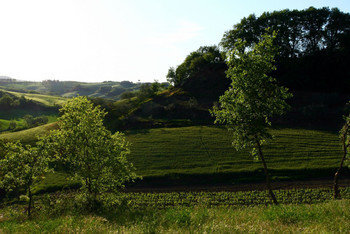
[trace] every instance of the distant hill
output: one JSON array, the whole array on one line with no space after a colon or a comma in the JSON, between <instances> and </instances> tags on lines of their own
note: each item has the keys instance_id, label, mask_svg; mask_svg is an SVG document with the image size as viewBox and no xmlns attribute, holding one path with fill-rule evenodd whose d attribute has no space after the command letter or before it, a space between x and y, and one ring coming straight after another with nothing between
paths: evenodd
<instances>
[{"instance_id":1,"label":"distant hill","mask_svg":"<svg viewBox=\"0 0 350 234\"><path fill-rule=\"evenodd\" d=\"M120 95L125 92L135 91L139 89L142 83L135 83L128 81L114 82L116 81L109 81L89 83L85 82L69 81L47 80L41 82L23 81L18 80L5 76L0 76L0 88L10 91L25 93L34 93L39 94L58 95L63 97L70 98L75 96L82 95L91 97L95 97L106 98L116 100L120 99Z\"/></svg>"}]
</instances>

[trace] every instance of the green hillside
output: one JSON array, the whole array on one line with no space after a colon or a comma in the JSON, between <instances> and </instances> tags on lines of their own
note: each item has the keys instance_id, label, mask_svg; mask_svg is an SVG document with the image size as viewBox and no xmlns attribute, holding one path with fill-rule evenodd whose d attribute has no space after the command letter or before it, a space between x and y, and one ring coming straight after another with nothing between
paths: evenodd
<instances>
[{"instance_id":1,"label":"green hillside","mask_svg":"<svg viewBox=\"0 0 350 234\"><path fill-rule=\"evenodd\" d=\"M74 97L78 95L83 96L95 97L112 99L116 100L119 99L122 93L127 92L134 91L140 89L141 83L135 83L128 81L114 81L94 82L86 83L88 82L69 81L47 80L40 82L22 81L14 79L7 77L0 79L0 88L5 90L10 91L28 94L28 98L32 98L34 100L45 100L49 102L44 103L50 105L53 103L60 102L60 99L52 99L45 97L35 95L38 94L49 94L61 96L67 98Z\"/></svg>"},{"instance_id":2,"label":"green hillside","mask_svg":"<svg viewBox=\"0 0 350 234\"><path fill-rule=\"evenodd\" d=\"M204 126L191 126L193 127L165 128L133 131L127 132L126 137L131 143L131 153L129 157L137 169L139 175L146 177L159 177L177 174L188 175L205 175L235 173L251 173L261 168L261 163L255 161L248 151L237 152L231 146L231 142L229 134L226 129ZM269 168L276 171L297 170L330 170L338 166L339 161L341 154L341 148L337 134L323 131L284 128L270 130L276 138L264 146L264 150ZM0 139L21 140L26 143L30 143L35 141L35 136L42 134L56 127L54 123L23 131L0 135Z\"/></svg>"},{"instance_id":3,"label":"green hillside","mask_svg":"<svg viewBox=\"0 0 350 234\"><path fill-rule=\"evenodd\" d=\"M12 94L18 97L24 96L26 99L33 100L48 106L60 105L64 103L66 100L67 99L62 97L56 96L39 94L27 93L16 92L10 91L5 91L7 92ZM2 90L4 91L6 90Z\"/></svg>"},{"instance_id":4,"label":"green hillside","mask_svg":"<svg viewBox=\"0 0 350 234\"><path fill-rule=\"evenodd\" d=\"M138 131L127 134L128 140L132 143L130 159L137 168L140 174L144 176L157 176L171 173L200 174L225 173L251 171L261 168L261 163L254 161L253 157L247 151L237 152L231 146L231 140L227 130L214 127L198 126L193 127L171 128L152 129L145 131ZM341 155L341 148L336 134L327 132L302 129L274 129L270 131L276 138L264 146L264 150L269 168L277 170L293 169L318 169L333 168L337 166Z\"/></svg>"},{"instance_id":5,"label":"green hillside","mask_svg":"<svg viewBox=\"0 0 350 234\"><path fill-rule=\"evenodd\" d=\"M11 141L20 141L24 144L31 144L35 142L37 138L37 136L40 136L47 133L47 132L56 128L57 128L57 126L56 122L52 123L51 123L32 128L16 132L6 133L0 134L0 140Z\"/></svg>"}]
</instances>

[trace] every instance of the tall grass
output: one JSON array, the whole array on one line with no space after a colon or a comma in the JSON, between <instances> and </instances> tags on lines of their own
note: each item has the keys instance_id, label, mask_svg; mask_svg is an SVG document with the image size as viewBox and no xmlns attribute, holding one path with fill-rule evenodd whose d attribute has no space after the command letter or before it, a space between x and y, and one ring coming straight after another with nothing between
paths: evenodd
<instances>
[{"instance_id":1,"label":"tall grass","mask_svg":"<svg viewBox=\"0 0 350 234\"><path fill-rule=\"evenodd\" d=\"M227 207L217 207L209 208L201 206L189 207L175 207L161 210L152 208L146 209L129 209L127 206L123 205L108 214L90 214L70 213L51 216L44 214L28 219L19 211L19 207L8 207L0 212L0 232L31 233L49 233L53 232L60 233L102 233L111 232L134 233L246 233L261 233L263 232L274 233L347 233L350 229L350 200L341 200L311 205L290 205L243 207L239 208Z\"/></svg>"}]
</instances>

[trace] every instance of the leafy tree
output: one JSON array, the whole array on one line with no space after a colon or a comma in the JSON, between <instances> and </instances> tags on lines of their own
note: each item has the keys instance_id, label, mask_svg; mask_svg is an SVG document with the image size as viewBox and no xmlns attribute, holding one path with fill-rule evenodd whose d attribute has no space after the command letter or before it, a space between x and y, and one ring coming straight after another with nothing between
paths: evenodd
<instances>
[{"instance_id":1,"label":"leafy tree","mask_svg":"<svg viewBox=\"0 0 350 234\"><path fill-rule=\"evenodd\" d=\"M96 107L85 97L77 97L66 102L60 110L63 114L58 120L59 129L52 131L46 139L45 144L56 159L66 165L71 176L80 180L82 184L82 188L85 193L90 195L96 200L98 194L109 191L115 191L127 181L136 178L132 164L127 161L126 156L129 152L128 143L121 133L118 132L113 135L107 130L103 124L103 119L106 114L100 107Z\"/></svg>"},{"instance_id":2,"label":"leafy tree","mask_svg":"<svg viewBox=\"0 0 350 234\"><path fill-rule=\"evenodd\" d=\"M262 149L262 144L272 137L268 131L270 124L270 117L283 114L288 107L285 100L291 96L286 88L278 86L275 79L267 75L275 69L274 62L274 57L276 53L276 49L273 45L273 39L277 36L274 32L271 37L266 34L262 36L262 40L252 46L250 50L246 50L246 42L239 40L235 43L234 50L230 51L228 59L228 67L227 75L232 81L230 88L219 99L219 106L214 107L211 112L216 118L215 123L220 124L225 124L228 129L233 133L233 146L238 150L248 147L253 147L252 154L260 159L262 163L266 177L266 183L270 196L274 203L278 203L270 185L270 179L266 162Z\"/></svg>"},{"instance_id":3,"label":"leafy tree","mask_svg":"<svg viewBox=\"0 0 350 234\"><path fill-rule=\"evenodd\" d=\"M31 147L30 145L22 146L22 144L18 142L12 143L11 142L4 144L3 148L4 152L4 156L0 160L0 174L1 178L0 183L0 187L3 188L9 192L14 191L12 190L19 191L24 190L28 197L28 205L27 212L28 216L31 216L31 210L33 203L33 198L32 189L34 184L44 178L45 173L49 171L48 166L48 159L47 155L43 149L42 141L37 142L37 147Z\"/></svg>"},{"instance_id":4,"label":"leafy tree","mask_svg":"<svg viewBox=\"0 0 350 234\"><path fill-rule=\"evenodd\" d=\"M217 46L203 46L188 55L183 63L180 64L176 69L172 67L168 70L167 78L169 83L173 84L177 88L181 88L197 98L208 97L216 100L227 88L229 84L229 80L226 78L225 73L227 66L225 60L225 55L221 52Z\"/></svg>"},{"instance_id":5,"label":"leafy tree","mask_svg":"<svg viewBox=\"0 0 350 234\"><path fill-rule=\"evenodd\" d=\"M334 182L333 189L334 193L333 195L334 199L336 199L340 198L339 186L338 181L339 183L339 176L342 170L343 166L348 154L348 150L350 146L350 115L344 117L345 121L345 122L341 130L340 131L340 138L342 143L343 153L342 159L341 159L339 167L334 177Z\"/></svg>"}]
</instances>

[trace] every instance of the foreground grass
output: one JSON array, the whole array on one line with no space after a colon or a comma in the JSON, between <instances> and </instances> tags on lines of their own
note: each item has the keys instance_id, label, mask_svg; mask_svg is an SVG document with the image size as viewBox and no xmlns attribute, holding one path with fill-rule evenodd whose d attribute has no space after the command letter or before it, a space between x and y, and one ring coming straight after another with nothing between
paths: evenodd
<instances>
[{"instance_id":1,"label":"foreground grass","mask_svg":"<svg viewBox=\"0 0 350 234\"><path fill-rule=\"evenodd\" d=\"M99 233L112 232L135 233L196 233L200 232L231 233L262 232L287 233L293 232L314 233L323 233L334 232L347 233L350 229L350 200L341 200L309 205L291 205L267 206L242 207L238 208L230 207L219 207L207 208L202 206L188 207L174 207L166 209L156 209L152 208L144 209L131 209L127 207L120 207L108 214L79 214L70 213L55 215L49 215L45 213L36 216L31 219L27 219L18 209L18 207L9 207L0 211L0 233L7 233L13 232L20 233L49 233L53 232L60 233Z\"/></svg>"}]
</instances>

